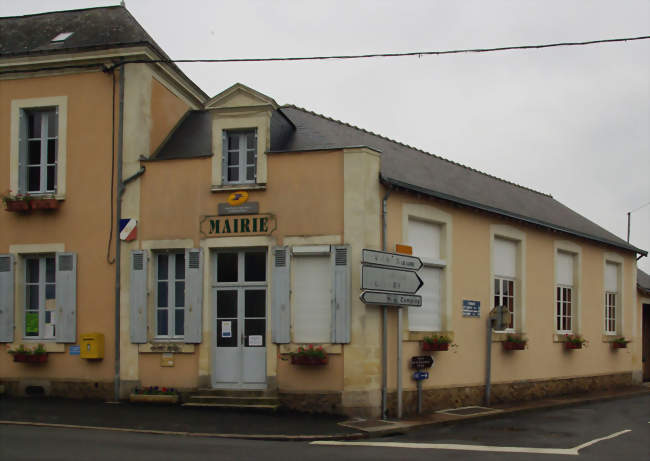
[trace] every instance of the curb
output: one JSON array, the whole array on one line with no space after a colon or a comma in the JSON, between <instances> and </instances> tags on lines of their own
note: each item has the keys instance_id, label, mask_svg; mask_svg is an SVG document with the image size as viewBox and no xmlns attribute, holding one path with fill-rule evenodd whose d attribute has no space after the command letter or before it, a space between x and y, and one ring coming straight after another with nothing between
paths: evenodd
<instances>
[{"instance_id":1,"label":"curb","mask_svg":"<svg viewBox=\"0 0 650 461\"><path fill-rule=\"evenodd\" d=\"M464 416L456 419L449 419L438 421L405 421L404 426L400 429L405 432L422 427L436 425L447 426L482 420L494 419L505 416L522 413L530 413L538 411L561 408L567 408L592 403L621 399L627 399L650 394L650 389L640 389L634 391L613 395L568 399L565 401L559 401L555 400L551 402L537 404L529 407L509 408L493 408L497 411L484 414Z\"/></svg>"},{"instance_id":2,"label":"curb","mask_svg":"<svg viewBox=\"0 0 650 461\"><path fill-rule=\"evenodd\" d=\"M276 441L293 441L297 442L304 441L329 440L356 440L369 437L363 433L315 435L251 434L204 433L194 432L183 432L148 429L140 429L98 426L90 426L63 424L46 423L22 421L0 420L0 425L9 425L74 429L94 430L133 433L160 435L168 435L190 437L237 439Z\"/></svg>"}]
</instances>

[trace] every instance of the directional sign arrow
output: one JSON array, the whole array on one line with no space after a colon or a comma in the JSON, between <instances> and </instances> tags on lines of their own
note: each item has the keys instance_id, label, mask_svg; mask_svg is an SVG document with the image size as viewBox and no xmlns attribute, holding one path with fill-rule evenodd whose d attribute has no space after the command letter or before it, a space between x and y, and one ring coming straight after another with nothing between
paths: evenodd
<instances>
[{"instance_id":1,"label":"directional sign arrow","mask_svg":"<svg viewBox=\"0 0 650 461\"><path fill-rule=\"evenodd\" d=\"M418 295L412 295L398 294L376 291L364 291L360 296L361 301L365 304L373 304L394 306L403 307L422 307L422 297Z\"/></svg>"},{"instance_id":2,"label":"directional sign arrow","mask_svg":"<svg viewBox=\"0 0 650 461\"><path fill-rule=\"evenodd\" d=\"M362 265L362 284L361 289L387 291L396 293L411 294L415 294L423 284L423 282L416 272L409 270L394 269L383 267Z\"/></svg>"},{"instance_id":3,"label":"directional sign arrow","mask_svg":"<svg viewBox=\"0 0 650 461\"><path fill-rule=\"evenodd\" d=\"M410 270L417 271L422 267L423 263L419 258L413 256L401 254L367 249L362 249L362 263Z\"/></svg>"}]
</instances>

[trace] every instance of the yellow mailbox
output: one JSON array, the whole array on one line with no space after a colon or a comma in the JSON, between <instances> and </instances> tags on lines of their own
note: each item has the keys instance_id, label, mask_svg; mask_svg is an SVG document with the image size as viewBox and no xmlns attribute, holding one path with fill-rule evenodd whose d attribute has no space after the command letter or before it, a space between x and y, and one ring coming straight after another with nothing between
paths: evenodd
<instances>
[{"instance_id":1,"label":"yellow mailbox","mask_svg":"<svg viewBox=\"0 0 650 461\"><path fill-rule=\"evenodd\" d=\"M104 335L100 333L90 333L81 336L80 354L81 358L90 359L103 359L104 355Z\"/></svg>"}]
</instances>

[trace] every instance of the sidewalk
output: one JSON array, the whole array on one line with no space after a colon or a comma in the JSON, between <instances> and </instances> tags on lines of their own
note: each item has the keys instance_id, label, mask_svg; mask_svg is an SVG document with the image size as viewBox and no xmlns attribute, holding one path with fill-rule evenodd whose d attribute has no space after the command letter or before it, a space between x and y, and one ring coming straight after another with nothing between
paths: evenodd
<instances>
[{"instance_id":1,"label":"sidewalk","mask_svg":"<svg viewBox=\"0 0 650 461\"><path fill-rule=\"evenodd\" d=\"M436 424L453 424L521 412L577 405L597 401L630 397L641 395L650 395L650 386L636 386L618 390L491 406L488 410L474 409L456 410L457 414L441 412L397 420L378 420L352 419L323 415L310 415L291 412L265 413L255 413L217 410L206 408L188 408L177 405L169 406L122 403L116 404L99 402L48 398L12 398L4 397L0 399L0 431L3 424L20 424L59 427L69 427L193 436L299 441L333 439L353 439L401 433L420 426Z\"/></svg>"}]
</instances>

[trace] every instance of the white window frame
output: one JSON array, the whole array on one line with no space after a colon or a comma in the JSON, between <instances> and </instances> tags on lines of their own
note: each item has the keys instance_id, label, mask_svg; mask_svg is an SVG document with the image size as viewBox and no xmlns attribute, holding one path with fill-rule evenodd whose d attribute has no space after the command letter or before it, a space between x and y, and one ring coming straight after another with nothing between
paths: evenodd
<instances>
[{"instance_id":1,"label":"white window frame","mask_svg":"<svg viewBox=\"0 0 650 461\"><path fill-rule=\"evenodd\" d=\"M556 295L555 300L556 308L555 315L556 319L555 326L556 333L561 335L572 334L574 326L574 301L573 286L564 285L560 284L556 284Z\"/></svg>"},{"instance_id":2,"label":"white window frame","mask_svg":"<svg viewBox=\"0 0 650 461\"><path fill-rule=\"evenodd\" d=\"M19 192L23 194L35 195L44 194L56 194L56 176L57 160L58 128L52 133L49 132L49 121L54 116L56 126L58 126L58 107L54 107L34 108L29 108L21 109L21 116L25 124L25 138L21 138L20 142L25 152L25 157L26 163L20 167L24 172L20 172L21 176L24 174L25 182ZM29 134L30 125L29 120L32 114L40 114L40 136L36 137L30 137ZM40 142L39 155L39 163L29 164L29 145L35 141ZM33 190L30 186L30 171L34 169L38 169L39 175L39 188ZM50 162L48 153L50 141L54 141L54 162ZM48 169L54 168L52 175L52 188L48 187L48 182L49 176Z\"/></svg>"},{"instance_id":3,"label":"white window frame","mask_svg":"<svg viewBox=\"0 0 650 461\"><path fill-rule=\"evenodd\" d=\"M492 224L490 228L490 294L491 304L490 309L496 307L495 302L496 298L495 285L495 280L499 280L508 279L513 281L514 295L513 315L512 322L513 328L497 331L494 333L510 333L514 332L525 333L526 323L526 233L512 226L499 224ZM515 277L505 277L501 274L495 274L495 239L503 239L513 241L516 245Z\"/></svg>"},{"instance_id":4,"label":"white window frame","mask_svg":"<svg viewBox=\"0 0 650 461\"><path fill-rule=\"evenodd\" d=\"M185 319L184 315L185 307L185 296L183 293L183 305L179 307L175 305L176 295L176 282L184 282L184 289L186 289L187 280L185 254L185 250L170 250L168 251L156 251L154 254L154 300L154 339L166 339L181 340L184 338L185 324ZM161 281L159 278L159 256L165 256L168 258L167 267L167 278L163 281L167 283L167 307L159 307L159 294L158 285ZM167 311L167 335L159 334L158 311ZM183 334L176 334L175 321L176 310L183 312ZM180 279L176 277L176 259L179 255L183 255L183 273L184 277ZM169 261L174 260L173 264Z\"/></svg>"},{"instance_id":5,"label":"white window frame","mask_svg":"<svg viewBox=\"0 0 650 461\"><path fill-rule=\"evenodd\" d=\"M423 267L436 268L440 269L440 319L441 327L440 332L453 332L453 309L451 301L452 285L452 254L451 235L453 235L453 223L451 214L430 205L410 203L405 203L402 207L402 243L406 244L409 240L409 220L415 220L440 226L439 258L420 258L423 263ZM404 331L411 339L416 339L424 332L434 332L429 329L415 329L407 319L404 323Z\"/></svg>"},{"instance_id":6,"label":"white window frame","mask_svg":"<svg viewBox=\"0 0 650 461\"><path fill-rule=\"evenodd\" d=\"M53 96L40 98L17 99L11 100L10 153L10 189L13 194L20 193L20 123L21 113L32 109L47 108L56 108L58 113L57 120L57 144L55 186L54 196L58 199L64 199L66 192L66 171L67 149L67 126L68 96ZM42 194L42 192L32 194L35 195Z\"/></svg>"},{"instance_id":7,"label":"white window frame","mask_svg":"<svg viewBox=\"0 0 650 461\"><path fill-rule=\"evenodd\" d=\"M224 143L226 150L223 154L226 158L226 170L223 174L223 185L249 184L255 184L257 181L257 158L258 154L257 147L257 128L244 128L242 129L231 129L223 131ZM229 149L231 136L238 135L238 149ZM238 179L232 181L228 179L230 168L238 170ZM237 152L238 160L236 167L230 165L230 155ZM254 148L249 148L247 144L247 138L250 133L254 138ZM253 168L253 179L247 179L248 168ZM253 152L253 163L248 163L248 153Z\"/></svg>"},{"instance_id":8,"label":"white window frame","mask_svg":"<svg viewBox=\"0 0 650 461\"><path fill-rule=\"evenodd\" d=\"M511 315L511 324L501 331L510 332L516 331L517 325L516 320L517 290L516 279L509 277L495 276L494 281L494 299L493 297L494 306L507 306L508 310ZM508 284L508 292L506 296L504 288ZM511 304L506 303L509 299L513 300ZM496 289L497 283L499 286L499 290Z\"/></svg>"},{"instance_id":9,"label":"white window frame","mask_svg":"<svg viewBox=\"0 0 650 461\"><path fill-rule=\"evenodd\" d=\"M55 304L54 309L46 309L47 297L47 286L54 286L54 297L49 299L56 304L56 254L45 253L47 254L23 255L24 262L23 269L23 288L24 286L22 335L25 340L38 340L42 339L53 340L56 338L56 317L57 313ZM38 335L27 335L27 320L28 314L34 312L38 315ZM35 286L38 288L38 306L36 310L29 308L29 288ZM28 271L30 261L38 261L38 282L29 282ZM48 259L52 262L53 268L54 282L48 282L46 276ZM47 325L52 325L54 328L51 334L47 334ZM46 322L48 311L50 315L50 322Z\"/></svg>"},{"instance_id":10,"label":"white window frame","mask_svg":"<svg viewBox=\"0 0 650 461\"><path fill-rule=\"evenodd\" d=\"M606 291L605 294L605 302L604 300L605 308L604 317L605 323L604 327L606 335L617 335L617 323L618 293L614 292Z\"/></svg>"}]
</instances>

